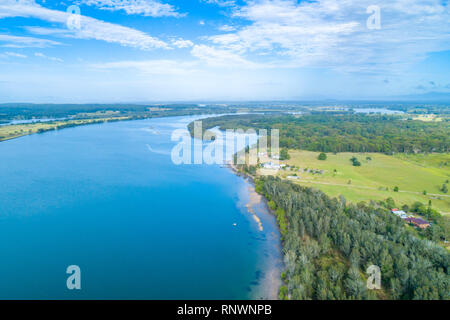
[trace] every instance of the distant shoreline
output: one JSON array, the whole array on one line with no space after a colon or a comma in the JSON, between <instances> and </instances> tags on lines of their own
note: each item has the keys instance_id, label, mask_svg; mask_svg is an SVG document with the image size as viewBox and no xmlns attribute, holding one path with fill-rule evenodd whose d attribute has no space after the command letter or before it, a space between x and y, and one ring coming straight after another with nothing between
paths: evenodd
<instances>
[{"instance_id":1,"label":"distant shoreline","mask_svg":"<svg viewBox=\"0 0 450 320\"><path fill-rule=\"evenodd\" d=\"M1 130L7 131L11 128L21 130L14 134L15 135L3 136L0 135L0 142L6 141L23 137L31 135L60 130L68 128L71 128L89 125L108 123L114 122L125 121L142 120L140 119L135 119L127 117L116 117L114 118L103 118L81 119L59 120L50 121L46 122L40 122L20 124L12 124L4 125L0 126L0 133L2 132ZM23 128L28 128L28 131L24 131Z\"/></svg>"}]
</instances>

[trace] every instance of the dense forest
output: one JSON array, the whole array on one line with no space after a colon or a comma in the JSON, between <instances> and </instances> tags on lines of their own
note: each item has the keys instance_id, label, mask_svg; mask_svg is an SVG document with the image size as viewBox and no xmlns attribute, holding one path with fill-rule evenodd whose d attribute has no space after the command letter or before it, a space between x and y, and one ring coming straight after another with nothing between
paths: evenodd
<instances>
[{"instance_id":1,"label":"dense forest","mask_svg":"<svg viewBox=\"0 0 450 320\"><path fill-rule=\"evenodd\" d=\"M257 129L280 129L280 147L325 152L380 152L389 154L398 152L403 153L450 152L450 123L448 119L441 122L429 122L410 120L396 116L380 115L344 114L317 113L298 117L291 115L281 115L277 114L267 115L250 114L246 115L233 115L204 119L202 128L207 129L218 126L222 129L252 128Z\"/></svg>"},{"instance_id":2,"label":"dense forest","mask_svg":"<svg viewBox=\"0 0 450 320\"><path fill-rule=\"evenodd\" d=\"M280 291L280 298L287 299L450 299L450 278L449 273L450 255L447 250L429 240L419 239L406 227L401 219L389 213L387 209L374 203L369 204L361 203L357 205L347 203L343 197L332 199L319 190L304 187L272 177L262 177L256 181L256 189L269 200L269 205L276 214L282 235L286 269L282 276L285 284ZM366 285L366 269L372 265L378 266L381 270L382 290L369 290Z\"/></svg>"}]
</instances>

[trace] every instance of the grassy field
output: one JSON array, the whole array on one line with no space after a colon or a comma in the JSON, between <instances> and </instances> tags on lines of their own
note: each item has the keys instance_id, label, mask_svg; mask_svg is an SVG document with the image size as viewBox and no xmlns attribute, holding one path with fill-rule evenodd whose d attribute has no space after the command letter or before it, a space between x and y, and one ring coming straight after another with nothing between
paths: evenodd
<instances>
[{"instance_id":1,"label":"grassy field","mask_svg":"<svg viewBox=\"0 0 450 320\"><path fill-rule=\"evenodd\" d=\"M290 166L294 166L304 169L322 170L323 174L289 170L280 170L275 174L285 177L296 174L301 178L297 180L292 180L301 184L315 187L322 190L332 196L343 195L347 200L356 202L360 201L381 200L392 197L398 206L405 204L410 205L416 201L427 204L430 199L434 208L445 214L450 214L450 194L445 194L439 189L450 177L450 154L408 155L389 156L377 153L349 153L327 154L327 160L321 161L317 159L319 153L306 151L289 150L291 159L283 162ZM349 159L355 156L361 163L360 167L354 167ZM273 174L273 170L259 169L259 174ZM397 193L393 191L396 186L400 189Z\"/></svg>"},{"instance_id":2,"label":"grassy field","mask_svg":"<svg viewBox=\"0 0 450 320\"><path fill-rule=\"evenodd\" d=\"M418 120L428 122L441 122L443 119L440 117L433 114L427 115L429 114L426 114L422 115L418 115L413 118L414 120Z\"/></svg>"},{"instance_id":3,"label":"grassy field","mask_svg":"<svg viewBox=\"0 0 450 320\"><path fill-rule=\"evenodd\" d=\"M127 120L129 117L107 117L103 118L88 119L72 120L62 121L42 122L38 123L24 124L10 125L0 126L0 141L8 140L27 135L51 130L60 129L64 127L84 125L97 123L114 121Z\"/></svg>"}]
</instances>

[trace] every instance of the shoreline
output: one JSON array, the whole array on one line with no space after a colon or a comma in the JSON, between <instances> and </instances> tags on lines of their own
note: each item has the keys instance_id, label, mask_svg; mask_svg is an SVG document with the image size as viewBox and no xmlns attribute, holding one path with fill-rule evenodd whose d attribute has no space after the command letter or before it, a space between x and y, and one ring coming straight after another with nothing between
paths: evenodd
<instances>
[{"instance_id":1,"label":"shoreline","mask_svg":"<svg viewBox=\"0 0 450 320\"><path fill-rule=\"evenodd\" d=\"M45 122L41 122L18 124L8 124L8 121L6 124L0 125L0 128L4 127L4 128L16 126L35 126L41 124L48 126L42 131L37 130L32 132L28 131L25 131L20 134L12 136L5 136L0 139L0 143L24 137L53 131L62 130L67 128L82 127L82 126L117 122L141 120L160 118L186 117L193 116L200 116L200 117L208 115L213 117L223 115L221 114L211 114L197 113L199 114L171 115L147 115L149 116L134 115L121 117L101 118L75 118L64 120L57 120Z\"/></svg>"},{"instance_id":2,"label":"shoreline","mask_svg":"<svg viewBox=\"0 0 450 320\"><path fill-rule=\"evenodd\" d=\"M118 122L127 121L140 120L144 119L140 119L126 118L117 117L115 118L103 118L81 119L59 120L46 122L42 122L22 124L15 124L0 126L1 127L7 128L17 126L31 126L41 124L47 125L46 129L40 128L36 131L27 131L17 135L13 136L6 136L0 139L0 143L20 138L37 134L42 134L48 132L56 131L65 129L79 127L98 124Z\"/></svg>"},{"instance_id":3,"label":"shoreline","mask_svg":"<svg viewBox=\"0 0 450 320\"><path fill-rule=\"evenodd\" d=\"M249 201L246 205L248 213L252 215L254 222L258 225L259 231L263 232L263 222L266 223L272 224L273 229L276 230L276 234L272 231L267 239L269 249L276 250L276 255L272 250L272 254L265 262L264 268L265 274L260 287L263 300L264 299L271 300L278 300L280 287L284 284L281 278L281 275L284 270L283 251L283 247L280 230L275 216L269 207L266 198L256 192L255 187L254 177L246 173L239 172L235 165L230 160L227 165L231 172L239 177L243 178L248 187ZM258 216L257 211L262 211L263 213ZM257 210L258 205L259 207L264 210ZM268 215L264 218L264 211ZM255 297L252 299L256 299L259 297Z\"/></svg>"}]
</instances>

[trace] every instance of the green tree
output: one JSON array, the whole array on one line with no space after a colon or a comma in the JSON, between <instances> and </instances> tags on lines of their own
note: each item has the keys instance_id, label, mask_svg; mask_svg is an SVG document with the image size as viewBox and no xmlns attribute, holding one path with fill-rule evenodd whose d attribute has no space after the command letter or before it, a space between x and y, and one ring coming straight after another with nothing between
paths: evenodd
<instances>
[{"instance_id":1,"label":"green tree","mask_svg":"<svg viewBox=\"0 0 450 320\"><path fill-rule=\"evenodd\" d=\"M287 149L281 149L280 154L280 160L289 160L290 158L290 156Z\"/></svg>"},{"instance_id":2,"label":"green tree","mask_svg":"<svg viewBox=\"0 0 450 320\"><path fill-rule=\"evenodd\" d=\"M386 204L388 208L388 209L392 209L396 207L396 205L394 199L391 197L390 197L386 199Z\"/></svg>"},{"instance_id":3,"label":"green tree","mask_svg":"<svg viewBox=\"0 0 450 320\"><path fill-rule=\"evenodd\" d=\"M280 300L286 300L290 299L288 297L288 292L287 287L283 285L282 287L281 285L279 292L279 296Z\"/></svg>"},{"instance_id":4,"label":"green tree","mask_svg":"<svg viewBox=\"0 0 450 320\"><path fill-rule=\"evenodd\" d=\"M367 289L365 284L360 277L358 269L354 267L350 267L350 268L347 274L347 278L345 280L345 288L347 293L351 298L356 299L362 299L366 296L365 295Z\"/></svg>"}]
</instances>

